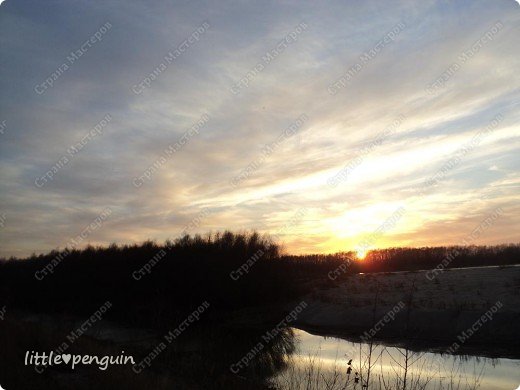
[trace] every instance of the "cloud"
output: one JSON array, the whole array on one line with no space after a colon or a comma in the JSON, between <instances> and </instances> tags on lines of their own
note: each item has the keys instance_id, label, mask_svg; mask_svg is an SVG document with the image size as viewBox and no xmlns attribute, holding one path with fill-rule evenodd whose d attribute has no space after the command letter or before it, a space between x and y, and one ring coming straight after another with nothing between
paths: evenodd
<instances>
[{"instance_id":1,"label":"cloud","mask_svg":"<svg viewBox=\"0 0 520 390\"><path fill-rule=\"evenodd\" d=\"M520 15L513 3L478 1L468 4L439 1L331 2L328 7L291 1L262 3L163 1L154 2L110 0L97 4L62 1L46 2L23 0L6 3L0 10L0 91L0 122L5 120L6 130L0 136L0 211L8 217L0 232L1 256L22 255L50 250L67 242L107 206L114 211L107 223L88 238L92 243L127 242L173 237L206 206L218 210L203 220L197 231L243 228L272 232L302 206L310 210L283 238L289 252L325 252L352 248L403 203L408 214L377 245L423 245L449 243L472 228L475 221L491 209L504 204L507 216L481 241L493 243L517 241L520 222L513 206L518 193L518 158L520 83L517 33ZM438 183L427 196L418 199L415 188L437 172L450 157L498 114L504 115L502 123ZM205 113L211 118L202 130L168 160L138 189L131 183ZM356 74L345 88L332 96L327 89L397 24L404 23L404 30ZM241 185L231 186L230 181L253 161L302 113L309 117L300 130L286 139ZM78 142L108 113L112 121L40 189L33 182L52 168L74 143ZM363 157L351 174L335 188L326 181L352 161L366 145L401 114L405 119L398 129ZM499 21L504 27L432 95L428 87ZM247 74L301 22L308 27L270 62L236 96L230 88ZM210 27L193 42L139 95L131 90L206 21ZM112 27L75 62L67 63L71 51L78 50L107 22ZM65 63L70 66L40 95L33 90Z\"/></svg>"}]
</instances>

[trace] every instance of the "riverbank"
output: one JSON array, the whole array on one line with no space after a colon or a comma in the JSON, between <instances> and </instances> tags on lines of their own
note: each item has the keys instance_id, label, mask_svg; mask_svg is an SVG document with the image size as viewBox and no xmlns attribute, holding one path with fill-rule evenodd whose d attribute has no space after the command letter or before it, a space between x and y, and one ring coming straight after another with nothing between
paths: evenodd
<instances>
[{"instance_id":1,"label":"riverbank","mask_svg":"<svg viewBox=\"0 0 520 390\"><path fill-rule=\"evenodd\" d=\"M503 266L481 268L449 269L433 275L428 271L395 272L351 275L334 287L320 286L302 299L309 305L297 319L295 326L315 334L336 336L354 340L373 340L390 344L457 354L469 352L476 349L491 357L520 357L520 344L518 340L517 329L520 322L520 266Z\"/></svg>"}]
</instances>

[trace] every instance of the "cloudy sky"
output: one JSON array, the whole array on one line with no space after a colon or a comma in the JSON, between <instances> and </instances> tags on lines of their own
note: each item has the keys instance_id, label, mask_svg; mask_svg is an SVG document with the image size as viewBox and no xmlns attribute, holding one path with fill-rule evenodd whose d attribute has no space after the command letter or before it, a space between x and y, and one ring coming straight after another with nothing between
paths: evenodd
<instances>
[{"instance_id":1,"label":"cloudy sky","mask_svg":"<svg viewBox=\"0 0 520 390\"><path fill-rule=\"evenodd\" d=\"M72 245L127 243L174 238L185 229L191 233L225 230L257 230L273 234L292 253L327 252L359 248L436 245L461 243L492 244L520 241L520 149L520 6L514 0L470 1L357 0L336 2L253 1L93 0L8 0L0 5L0 256L23 256Z\"/></svg>"}]
</instances>

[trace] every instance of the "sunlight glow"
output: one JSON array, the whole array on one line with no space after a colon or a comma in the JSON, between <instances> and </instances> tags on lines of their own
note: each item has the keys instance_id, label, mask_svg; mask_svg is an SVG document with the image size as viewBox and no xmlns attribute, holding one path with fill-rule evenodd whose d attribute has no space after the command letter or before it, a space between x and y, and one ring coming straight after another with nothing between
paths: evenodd
<instances>
[{"instance_id":1,"label":"sunlight glow","mask_svg":"<svg viewBox=\"0 0 520 390\"><path fill-rule=\"evenodd\" d=\"M367 255L367 251L363 249L359 249L356 251L356 255L359 260L363 260L366 256Z\"/></svg>"}]
</instances>

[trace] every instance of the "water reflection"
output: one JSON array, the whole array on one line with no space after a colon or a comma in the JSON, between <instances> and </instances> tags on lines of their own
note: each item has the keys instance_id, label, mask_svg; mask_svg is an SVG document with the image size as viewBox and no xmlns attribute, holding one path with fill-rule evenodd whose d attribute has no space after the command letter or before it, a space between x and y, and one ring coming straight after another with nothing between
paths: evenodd
<instances>
[{"instance_id":1,"label":"water reflection","mask_svg":"<svg viewBox=\"0 0 520 390\"><path fill-rule=\"evenodd\" d=\"M71 343L67 337L74 326L53 317L51 322L40 321L33 323L13 316L0 323L0 384L7 389L51 389L55 390L66 389L85 390L94 388L105 389L119 388L132 390L145 388L162 389L265 389L270 379L287 369L290 356L296 351L294 329L285 328L275 332L271 325L248 328L213 324L190 328L164 349L156 349L164 339L164 331L157 331L155 336L142 337L132 333L132 329L109 327L107 323L101 324ZM151 357L151 351L156 351L150 364L135 372L131 365L114 367L103 371L93 366L80 366L73 371L70 366L58 365L47 367L41 375L32 365L24 365L25 352L33 351L102 356L118 354L123 350L138 363L146 357ZM102 334L110 334L110 338L98 338Z\"/></svg>"},{"instance_id":2,"label":"water reflection","mask_svg":"<svg viewBox=\"0 0 520 390\"><path fill-rule=\"evenodd\" d=\"M516 389L520 381L520 360L504 359L492 359L473 356L455 356L424 352L416 352L405 349L365 343L358 343L336 338L316 336L300 330L294 330L298 343L297 350L290 359L289 368L278 375L272 382L280 389L332 390L337 389L407 389L411 390L420 389L428 390L439 389L483 389L487 390Z\"/></svg>"},{"instance_id":3,"label":"water reflection","mask_svg":"<svg viewBox=\"0 0 520 390\"><path fill-rule=\"evenodd\" d=\"M520 360L468 357L464 358L375 345L351 342L341 339L315 336L301 330L289 328L274 332L272 326L261 326L250 328L213 325L191 328L154 359L152 364L138 375L129 366L102 371L94 367L86 367L73 371L64 367L49 367L41 376L30 366L25 366L23 358L26 350L52 351L62 344L72 326L64 325L60 328L58 320L54 320L51 326L44 326L42 320L36 324L11 319L0 322L0 383L7 389L72 389L79 390L96 388L155 389L265 389L269 388L318 390L361 389L425 389L483 389L487 390L516 389L520 381ZM138 361L149 354L161 339L162 333L149 340L138 342L139 337L128 337L128 333L111 329L112 338L108 340L94 337L98 332L80 337L66 352L74 354L113 355L124 350Z\"/></svg>"}]
</instances>

